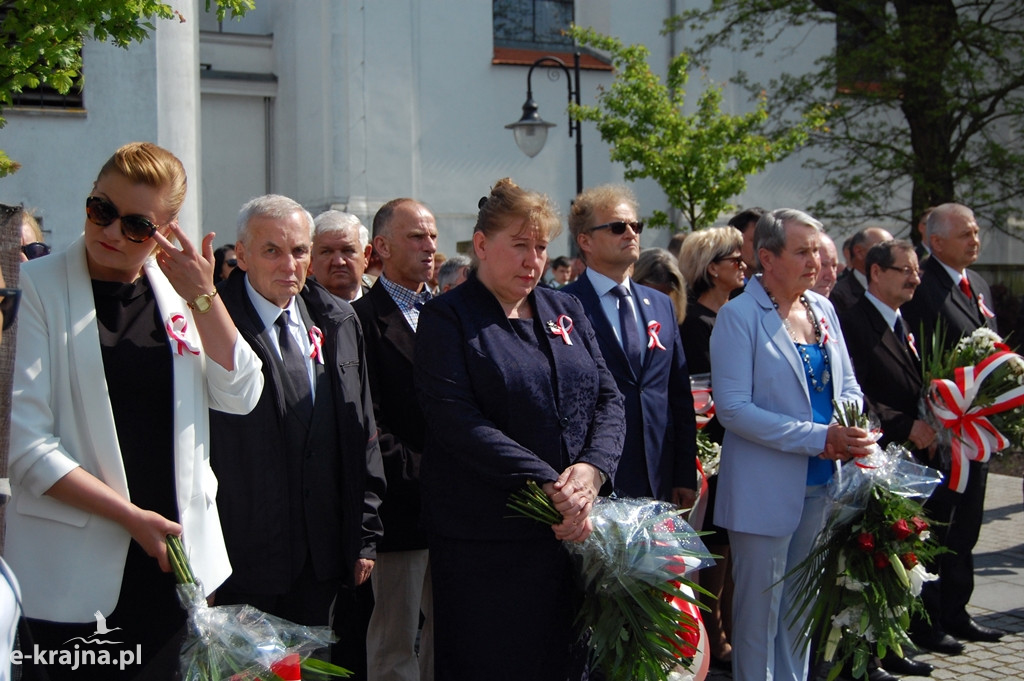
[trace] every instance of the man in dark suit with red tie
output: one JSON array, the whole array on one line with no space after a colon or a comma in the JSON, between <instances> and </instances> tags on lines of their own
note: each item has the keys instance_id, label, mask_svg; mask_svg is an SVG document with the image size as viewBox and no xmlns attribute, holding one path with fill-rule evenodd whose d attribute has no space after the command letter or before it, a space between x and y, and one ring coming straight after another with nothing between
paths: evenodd
<instances>
[{"instance_id":1,"label":"man in dark suit with red tie","mask_svg":"<svg viewBox=\"0 0 1024 681\"><path fill-rule=\"evenodd\" d=\"M941 333L943 351L982 326L996 329L990 289L982 277L967 268L977 259L980 248L979 229L971 209L959 204L949 203L936 207L927 218L926 236L932 255L923 265L920 285L911 301L903 306L902 311L911 332L919 335L918 348L927 353L931 349L933 334ZM930 626L917 622L912 633L913 640L921 647L949 654L958 654L964 647L952 637L974 641L998 641L1004 632L977 624L965 610L974 588L972 552L980 533L989 463L971 461L965 488L961 494L944 484L935 490L925 508L938 523L950 523L933 528L940 540L951 552L940 556L936 566L941 580L925 585L922 597L931 620ZM928 464L949 473L948 448L940 447Z\"/></svg>"},{"instance_id":2,"label":"man in dark suit with red tie","mask_svg":"<svg viewBox=\"0 0 1024 681\"><path fill-rule=\"evenodd\" d=\"M639 236L644 224L638 220L636 199L626 187L606 185L587 190L575 199L568 223L586 262L587 270L574 282L561 290L579 298L595 331L601 352L625 399L626 433L624 448L613 481L613 490L621 496L659 498L688 509L694 503L696 483L696 425L688 372L673 305L667 295L633 282L627 273L639 256Z\"/></svg>"},{"instance_id":3,"label":"man in dark suit with red tie","mask_svg":"<svg viewBox=\"0 0 1024 681\"><path fill-rule=\"evenodd\" d=\"M882 432L881 447L893 442L901 444L907 442L926 460L936 434L932 427L918 417L918 405L922 390L920 357L912 335L907 330L899 308L913 298L920 281L918 262L912 243L901 240L887 240L873 246L867 253L865 263L868 285L866 291L853 306L839 314L847 347L869 410L879 416ZM928 675L933 670L929 664L890 654L883 660L883 667L888 672L910 675ZM881 677L881 672L873 670L871 678Z\"/></svg>"}]
</instances>

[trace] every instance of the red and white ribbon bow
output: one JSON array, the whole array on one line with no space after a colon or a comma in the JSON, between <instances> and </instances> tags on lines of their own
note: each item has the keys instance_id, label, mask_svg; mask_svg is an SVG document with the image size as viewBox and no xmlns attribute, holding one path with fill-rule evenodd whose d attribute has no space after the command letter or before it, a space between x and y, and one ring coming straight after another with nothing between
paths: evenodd
<instances>
[{"instance_id":1,"label":"red and white ribbon bow","mask_svg":"<svg viewBox=\"0 0 1024 681\"><path fill-rule=\"evenodd\" d=\"M913 333L907 332L907 339L909 347L915 357L920 358L916 345L916 341L915 337Z\"/></svg>"},{"instance_id":2,"label":"red and white ribbon bow","mask_svg":"<svg viewBox=\"0 0 1024 681\"><path fill-rule=\"evenodd\" d=\"M175 350L178 355L184 355L186 351L193 355L200 355L200 350L187 339L185 335L187 333L188 327L186 318L181 313L175 313L166 321L165 326L168 335L176 344Z\"/></svg>"},{"instance_id":3,"label":"red and white ribbon bow","mask_svg":"<svg viewBox=\"0 0 1024 681\"><path fill-rule=\"evenodd\" d=\"M647 346L648 349L652 349L657 348L663 350L667 350L661 342L658 335L661 329L661 324L657 321L653 320L647 323L647 333L649 338Z\"/></svg>"},{"instance_id":4,"label":"red and white ribbon bow","mask_svg":"<svg viewBox=\"0 0 1024 681\"><path fill-rule=\"evenodd\" d=\"M557 322L548 322L549 328L554 335L561 337L565 345L573 345L570 334L573 329L573 320L568 315L562 314L557 317Z\"/></svg>"},{"instance_id":5,"label":"red and white ribbon bow","mask_svg":"<svg viewBox=\"0 0 1024 681\"><path fill-rule=\"evenodd\" d=\"M1020 356L1008 351L1000 351L991 355L975 366L956 368L953 380L943 379L933 379L927 398L930 409L943 425L952 431L952 455L949 487L958 492L964 492L968 476L968 461L987 462L992 454L1010 445L1009 441L986 417L1024 405L1024 385L998 395L992 403L984 407L972 405L984 380L995 370L1010 360L1021 361Z\"/></svg>"},{"instance_id":6,"label":"red and white ribbon bow","mask_svg":"<svg viewBox=\"0 0 1024 681\"><path fill-rule=\"evenodd\" d=\"M323 341L323 333L317 326L312 326L309 332L310 340L311 344L310 359L316 361L323 366L324 363L322 347Z\"/></svg>"},{"instance_id":7,"label":"red and white ribbon bow","mask_svg":"<svg viewBox=\"0 0 1024 681\"><path fill-rule=\"evenodd\" d=\"M995 313L986 305L984 298L984 294L979 293L977 296L977 301L979 310L983 316L990 319L995 317Z\"/></svg>"},{"instance_id":8,"label":"red and white ribbon bow","mask_svg":"<svg viewBox=\"0 0 1024 681\"><path fill-rule=\"evenodd\" d=\"M835 341L835 339L830 336L830 327L828 322L825 316L822 316L819 321L819 324L821 329L822 337L821 341L823 345L826 343Z\"/></svg>"}]
</instances>

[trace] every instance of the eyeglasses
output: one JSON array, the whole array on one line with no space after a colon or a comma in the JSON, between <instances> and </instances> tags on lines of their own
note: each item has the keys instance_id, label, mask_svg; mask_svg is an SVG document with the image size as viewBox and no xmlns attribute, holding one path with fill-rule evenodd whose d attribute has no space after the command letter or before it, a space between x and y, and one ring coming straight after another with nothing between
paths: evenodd
<instances>
[{"instance_id":1,"label":"eyeglasses","mask_svg":"<svg viewBox=\"0 0 1024 681\"><path fill-rule=\"evenodd\" d=\"M19 305L21 294L21 289L15 288L0 288L0 297L3 297L0 301L0 313L3 317L2 329L7 330L15 321Z\"/></svg>"},{"instance_id":2,"label":"eyeglasses","mask_svg":"<svg viewBox=\"0 0 1024 681\"><path fill-rule=\"evenodd\" d=\"M51 248L48 244L41 242L34 242L22 246L21 250L27 259L31 260L51 254Z\"/></svg>"},{"instance_id":3,"label":"eyeglasses","mask_svg":"<svg viewBox=\"0 0 1024 681\"><path fill-rule=\"evenodd\" d=\"M116 220L120 220L120 229L124 237L135 243L142 243L151 238L159 226L155 224L147 218L140 215L120 215L116 206L108 200L98 196L91 196L87 198L86 207L87 218L96 225L103 227L109 226Z\"/></svg>"},{"instance_id":4,"label":"eyeglasses","mask_svg":"<svg viewBox=\"0 0 1024 681\"><path fill-rule=\"evenodd\" d=\"M233 258L232 258L225 261L225 264L231 267L236 267L237 265L237 259Z\"/></svg>"},{"instance_id":5,"label":"eyeglasses","mask_svg":"<svg viewBox=\"0 0 1024 681\"><path fill-rule=\"evenodd\" d=\"M746 266L742 259L742 256L729 256L725 257L715 258L714 262L733 262L734 267L738 269Z\"/></svg>"},{"instance_id":6,"label":"eyeglasses","mask_svg":"<svg viewBox=\"0 0 1024 681\"><path fill-rule=\"evenodd\" d=\"M921 270L917 268L913 268L909 266L900 267L890 266L885 266L884 269L893 271L900 272L905 276L908 277L912 275L915 276L920 276Z\"/></svg>"},{"instance_id":7,"label":"eyeglasses","mask_svg":"<svg viewBox=\"0 0 1024 681\"><path fill-rule=\"evenodd\" d=\"M645 224L641 221L615 221L591 227L588 231L592 232L603 229L609 229L613 235L623 235L629 226L638 236L643 230Z\"/></svg>"}]
</instances>

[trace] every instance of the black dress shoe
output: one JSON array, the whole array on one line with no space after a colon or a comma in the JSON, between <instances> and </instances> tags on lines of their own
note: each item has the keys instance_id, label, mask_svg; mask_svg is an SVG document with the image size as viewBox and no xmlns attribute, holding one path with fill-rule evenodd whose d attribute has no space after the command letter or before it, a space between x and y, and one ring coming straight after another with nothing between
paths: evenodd
<instances>
[{"instance_id":1,"label":"black dress shoe","mask_svg":"<svg viewBox=\"0 0 1024 681\"><path fill-rule=\"evenodd\" d=\"M868 672L868 681L899 681L899 677L892 675L889 671L882 667L876 667Z\"/></svg>"},{"instance_id":2,"label":"black dress shoe","mask_svg":"<svg viewBox=\"0 0 1024 681\"><path fill-rule=\"evenodd\" d=\"M968 619L966 622L952 627L946 627L946 631L957 638L970 641L983 642L995 642L1001 639L1005 632L979 624L972 619Z\"/></svg>"},{"instance_id":3,"label":"black dress shoe","mask_svg":"<svg viewBox=\"0 0 1024 681\"><path fill-rule=\"evenodd\" d=\"M900 657L894 654L889 654L884 659L882 663L885 669L895 674L907 676L930 676L933 670L933 666L927 663L904 657Z\"/></svg>"},{"instance_id":4,"label":"black dress shoe","mask_svg":"<svg viewBox=\"0 0 1024 681\"><path fill-rule=\"evenodd\" d=\"M933 631L911 634L911 639L918 648L949 655L958 655L963 653L964 645L948 634L940 631Z\"/></svg>"}]
</instances>

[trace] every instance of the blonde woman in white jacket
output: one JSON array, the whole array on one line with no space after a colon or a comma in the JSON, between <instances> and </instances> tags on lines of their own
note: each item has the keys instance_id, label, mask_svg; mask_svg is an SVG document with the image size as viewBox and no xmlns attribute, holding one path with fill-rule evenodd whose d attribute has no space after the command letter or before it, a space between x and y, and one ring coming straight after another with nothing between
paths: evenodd
<instances>
[{"instance_id":1,"label":"blonde woman in white jacket","mask_svg":"<svg viewBox=\"0 0 1024 681\"><path fill-rule=\"evenodd\" d=\"M137 676L181 627L185 616L176 603L164 542L166 534L180 535L208 594L231 573L215 503L217 483L209 464L208 408L245 414L255 406L262 390L261 363L238 333L213 287L212 233L197 248L186 238L176 219L187 189L182 163L165 149L145 142L122 146L103 166L88 198L84 234L65 251L24 265L21 278L22 298L15 364L10 461L12 500L7 509L6 557L21 582L23 607L36 649L70 651L70 665L60 664L60 654L47 658L46 673L52 680L84 673L73 668L76 650L130 650L131 664L94 669L106 679ZM28 663L25 678L34 676Z\"/></svg>"}]
</instances>

